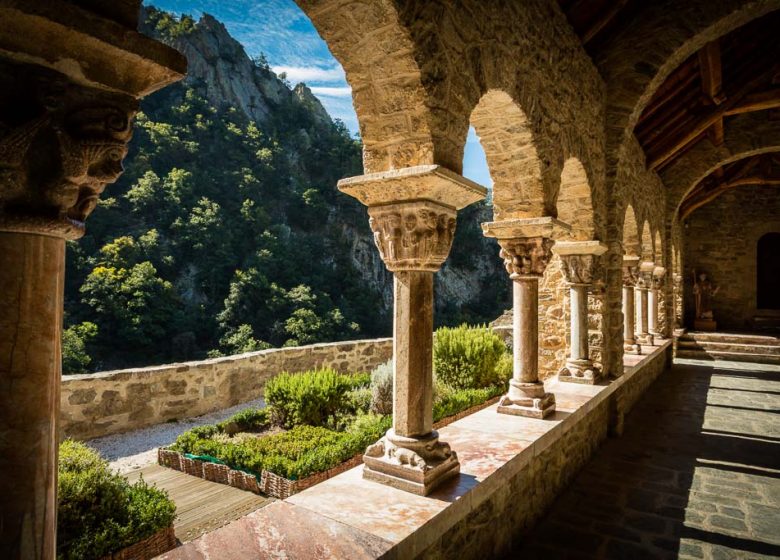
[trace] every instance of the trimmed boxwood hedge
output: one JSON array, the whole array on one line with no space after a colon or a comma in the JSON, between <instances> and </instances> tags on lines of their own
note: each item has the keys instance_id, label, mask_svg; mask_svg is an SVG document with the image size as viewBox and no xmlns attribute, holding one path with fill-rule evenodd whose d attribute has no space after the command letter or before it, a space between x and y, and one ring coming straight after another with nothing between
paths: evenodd
<instances>
[{"instance_id":1,"label":"trimmed boxwood hedge","mask_svg":"<svg viewBox=\"0 0 780 560\"><path fill-rule=\"evenodd\" d=\"M175 517L176 508L165 492L148 485L142 480L132 485L124 477L110 470L108 463L94 450L81 443L66 439L60 446L58 470L57 557L63 560L87 560L98 559L136 543L171 525Z\"/></svg>"},{"instance_id":2,"label":"trimmed boxwood hedge","mask_svg":"<svg viewBox=\"0 0 780 560\"><path fill-rule=\"evenodd\" d=\"M219 424L197 427L181 434L171 448L181 453L213 457L233 468L259 475L264 470L295 480L332 468L358 454L384 434L392 425L392 363L380 365L372 374L363 373L349 374L326 368L298 373L284 373L270 380L264 389L268 408L243 411ZM506 349L500 339L484 327L473 328L462 326L455 329L440 329L437 333L438 356L433 415L435 421L457 414L505 392L505 381L511 373L511 360L506 360ZM260 437L240 432L260 432L274 423L288 431Z\"/></svg>"}]
</instances>

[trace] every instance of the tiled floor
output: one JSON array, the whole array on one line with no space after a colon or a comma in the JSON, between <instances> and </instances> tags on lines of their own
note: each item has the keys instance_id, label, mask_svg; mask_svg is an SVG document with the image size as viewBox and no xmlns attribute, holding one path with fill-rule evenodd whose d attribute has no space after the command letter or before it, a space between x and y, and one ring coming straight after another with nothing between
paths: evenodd
<instances>
[{"instance_id":1,"label":"tiled floor","mask_svg":"<svg viewBox=\"0 0 780 560\"><path fill-rule=\"evenodd\" d=\"M603 558L612 559L713 558L780 558L780 367L726 362L690 362L677 364L651 387L627 420L624 436L608 441L554 505L552 511L510 557L514 558Z\"/></svg>"}]
</instances>

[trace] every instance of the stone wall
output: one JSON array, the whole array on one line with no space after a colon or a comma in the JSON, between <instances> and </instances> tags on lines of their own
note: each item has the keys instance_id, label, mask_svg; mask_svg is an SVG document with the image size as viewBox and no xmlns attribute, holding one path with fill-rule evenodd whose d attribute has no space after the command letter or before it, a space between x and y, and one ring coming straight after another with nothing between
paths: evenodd
<instances>
[{"instance_id":1,"label":"stone wall","mask_svg":"<svg viewBox=\"0 0 780 560\"><path fill-rule=\"evenodd\" d=\"M695 312L695 301L692 290L692 274L694 269L698 272L707 272L720 290L713 300L713 311L719 329L749 329L756 311L756 285L757 243L760 237L769 232L780 232L780 190L773 186L736 188L726 192L713 201L692 213L683 234L683 281L686 326L691 327Z\"/></svg>"},{"instance_id":2,"label":"stone wall","mask_svg":"<svg viewBox=\"0 0 780 560\"><path fill-rule=\"evenodd\" d=\"M663 349L636 368L627 367L625 375L615 382L616 388L590 408L559 437L554 439L545 446L539 440L535 445L540 448L526 464L513 470L514 474L500 481L500 486L479 504L474 504L469 513L443 533L430 545L422 551L408 556L402 553L406 541L397 546L398 557L422 557L430 559L499 557L509 551L514 543L530 530L581 468L587 463L613 428L616 402L627 413L648 387L667 367L670 357L669 343ZM414 535L409 541L423 540L423 535Z\"/></svg>"},{"instance_id":3,"label":"stone wall","mask_svg":"<svg viewBox=\"0 0 780 560\"><path fill-rule=\"evenodd\" d=\"M63 437L86 439L122 432L184 418L197 416L262 397L265 381L284 371L300 371L320 367L332 367L340 371L368 371L392 357L392 338L319 344L307 346L267 350L202 361L62 377L60 432Z\"/></svg>"}]
</instances>

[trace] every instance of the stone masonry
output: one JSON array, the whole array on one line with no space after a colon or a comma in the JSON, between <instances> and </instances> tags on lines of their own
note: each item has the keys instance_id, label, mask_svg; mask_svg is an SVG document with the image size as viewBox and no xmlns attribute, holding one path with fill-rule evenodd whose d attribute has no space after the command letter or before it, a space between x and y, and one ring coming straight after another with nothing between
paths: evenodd
<instances>
[{"instance_id":1,"label":"stone masonry","mask_svg":"<svg viewBox=\"0 0 780 560\"><path fill-rule=\"evenodd\" d=\"M368 371L390 359L392 352L392 338L319 344L301 347L273 349L202 361L63 377L60 408L61 436L86 439L122 432L184 418L196 416L236 405L260 397L267 380L284 371L293 372L322 367L332 367L343 372Z\"/></svg>"}]
</instances>

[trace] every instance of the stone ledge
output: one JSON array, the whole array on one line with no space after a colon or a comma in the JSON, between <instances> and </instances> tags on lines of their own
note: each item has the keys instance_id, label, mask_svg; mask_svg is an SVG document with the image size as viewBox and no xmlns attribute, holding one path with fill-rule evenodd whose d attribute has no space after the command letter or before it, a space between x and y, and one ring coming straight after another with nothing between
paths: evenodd
<instances>
[{"instance_id":1,"label":"stone ledge","mask_svg":"<svg viewBox=\"0 0 780 560\"><path fill-rule=\"evenodd\" d=\"M475 538L485 542L484 555L506 551L513 535L534 522L606 437L610 399L624 400L623 391L639 396L666 366L671 341L659 341L655 346L643 348L645 355L625 357L625 375L615 380L605 380L596 385L569 384L551 380L546 383L547 390L556 393L558 407L555 415L543 420L497 414L492 406L453 423L439 433L457 451L461 464L461 475L427 497L421 497L363 479L360 466L285 500L291 511L304 511L317 520L311 531L335 522L361 542L367 539L383 544L381 553L358 555L369 558L411 558L423 555L441 555L453 543ZM206 535L161 557L168 559L202 558L201 554L225 542L224 529ZM239 531L237 526L230 530L239 550L245 545L269 553L264 547L266 542L285 543L285 536ZM275 517L286 513L265 508L248 516L255 527L283 523ZM295 549L295 558L318 557L317 548L324 543L312 541L307 550ZM222 558L238 558L224 549ZM297 532L308 533L309 527L299 526ZM481 519L473 527L469 524L475 516Z\"/></svg>"}]
</instances>

